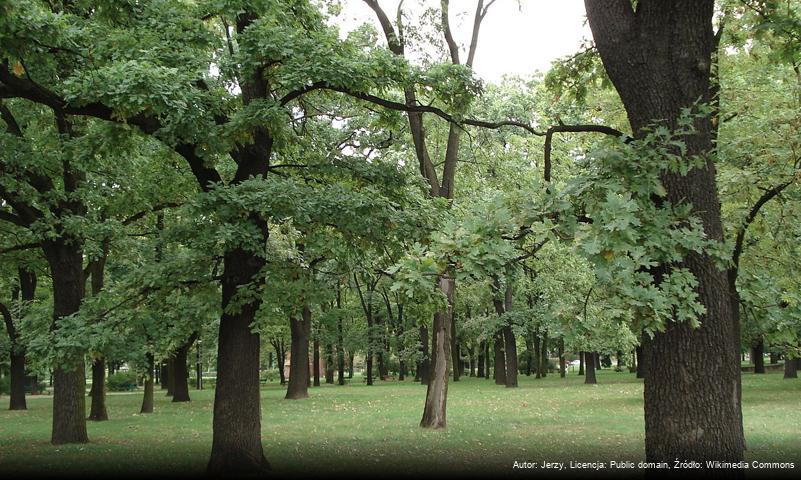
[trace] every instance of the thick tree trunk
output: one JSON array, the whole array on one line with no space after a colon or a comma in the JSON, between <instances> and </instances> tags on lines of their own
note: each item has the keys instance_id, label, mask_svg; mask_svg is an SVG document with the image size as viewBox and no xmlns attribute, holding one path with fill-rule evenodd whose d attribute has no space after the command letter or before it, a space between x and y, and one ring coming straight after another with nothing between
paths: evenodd
<instances>
[{"instance_id":1,"label":"thick tree trunk","mask_svg":"<svg viewBox=\"0 0 801 480\"><path fill-rule=\"evenodd\" d=\"M105 358L101 356L93 360L92 365L92 386L90 390L91 400L90 414L88 419L92 421L103 421L108 420L108 417L105 400L105 375L106 369Z\"/></svg>"},{"instance_id":2,"label":"thick tree trunk","mask_svg":"<svg viewBox=\"0 0 801 480\"><path fill-rule=\"evenodd\" d=\"M784 379L794 379L798 378L797 373L798 362L794 359L791 359L786 356L785 357Z\"/></svg>"},{"instance_id":3,"label":"thick tree trunk","mask_svg":"<svg viewBox=\"0 0 801 480\"><path fill-rule=\"evenodd\" d=\"M304 303L301 314L300 320L294 315L290 317L291 340L290 359L290 371L286 399L302 399L308 397L309 361L309 336L311 324L311 311L308 305Z\"/></svg>"},{"instance_id":4,"label":"thick tree trunk","mask_svg":"<svg viewBox=\"0 0 801 480\"><path fill-rule=\"evenodd\" d=\"M635 351L636 353L636 378L640 379L644 379L646 374L646 368L645 359L643 355L643 348L642 344L643 344L648 340L643 337L641 341L643 343L639 346L637 346Z\"/></svg>"},{"instance_id":5,"label":"thick tree trunk","mask_svg":"<svg viewBox=\"0 0 801 480\"><path fill-rule=\"evenodd\" d=\"M250 328L261 300L248 298L234 313L227 311L239 288L250 283L264 266L264 260L240 249L225 254L222 284L222 314L219 327L216 386L214 404L212 449L207 471L209 475L226 476L249 474L269 470L269 464L264 456L261 439L259 364L260 339L258 334L252 332Z\"/></svg>"},{"instance_id":6,"label":"thick tree trunk","mask_svg":"<svg viewBox=\"0 0 801 480\"><path fill-rule=\"evenodd\" d=\"M84 352L76 349L71 349L64 354L65 361L53 367L53 424L51 440L52 444L83 443L88 441L86 426ZM54 309L52 329L58 333L61 318L71 315L78 311L84 294L82 259L82 253L77 241L68 242L62 239L43 243L43 250L49 264L53 287L53 297Z\"/></svg>"},{"instance_id":7,"label":"thick tree trunk","mask_svg":"<svg viewBox=\"0 0 801 480\"><path fill-rule=\"evenodd\" d=\"M439 281L440 290L444 293L447 300L447 305L445 311L436 312L434 319L432 337L432 348L431 369L423 415L420 423L420 427L437 429L446 427L446 414L449 373L451 360L450 343L450 332L455 283L453 277L442 275Z\"/></svg>"},{"instance_id":8,"label":"thick tree trunk","mask_svg":"<svg viewBox=\"0 0 801 480\"><path fill-rule=\"evenodd\" d=\"M161 362L159 368L160 372L159 376L160 388L163 390L167 390L169 381L168 366L167 362Z\"/></svg>"},{"instance_id":9,"label":"thick tree trunk","mask_svg":"<svg viewBox=\"0 0 801 480\"><path fill-rule=\"evenodd\" d=\"M418 372L418 376L421 384L428 385L430 376L431 365L429 351L429 335L427 325L422 325L419 327L420 337L420 349L422 358L419 364Z\"/></svg>"},{"instance_id":10,"label":"thick tree trunk","mask_svg":"<svg viewBox=\"0 0 801 480\"><path fill-rule=\"evenodd\" d=\"M597 355L597 353L589 352L584 352L585 362L585 384L597 384L595 372L596 368L596 362L595 358Z\"/></svg>"},{"instance_id":11,"label":"thick tree trunk","mask_svg":"<svg viewBox=\"0 0 801 480\"><path fill-rule=\"evenodd\" d=\"M503 330L505 360L506 364L505 369L506 376L505 385L508 388L514 388L518 386L518 365L516 341L511 325L504 325Z\"/></svg>"},{"instance_id":12,"label":"thick tree trunk","mask_svg":"<svg viewBox=\"0 0 801 480\"><path fill-rule=\"evenodd\" d=\"M646 437L646 457L648 461L671 461L677 458L698 461L713 460L738 462L743 459L742 413L739 396L740 368L733 334L735 327L725 272L718 268L713 258L692 252L677 266L687 268L698 280L697 295L706 312L700 319L701 327L694 329L686 322L668 322L666 330L645 343L643 353L647 368L644 393ZM640 0L635 13L629 0L585 0L589 23L603 63L624 104L635 137L641 137L650 123L657 121L671 129L676 127L682 109L690 107L697 101L709 102L712 53L717 47L712 27L714 0L687 0L670 2ZM709 240L723 241L723 233L715 176L711 120L704 118L695 121L696 132L683 138L686 158L698 156L706 161L704 165L690 170L686 175L666 171L661 179L667 193L665 200L674 205L691 204ZM669 265L656 270L656 282L668 271Z\"/></svg>"},{"instance_id":13,"label":"thick tree trunk","mask_svg":"<svg viewBox=\"0 0 801 480\"><path fill-rule=\"evenodd\" d=\"M451 315L451 346L453 378L454 382L459 381L461 372L459 367L460 365L460 351L459 344L457 339L456 322L455 315Z\"/></svg>"},{"instance_id":14,"label":"thick tree trunk","mask_svg":"<svg viewBox=\"0 0 801 480\"><path fill-rule=\"evenodd\" d=\"M198 334L193 333L189 340L179 347L176 351L173 361L174 368L173 383L173 402L186 402L190 401L188 380L189 374L187 363L188 353Z\"/></svg>"},{"instance_id":15,"label":"thick tree trunk","mask_svg":"<svg viewBox=\"0 0 801 480\"><path fill-rule=\"evenodd\" d=\"M486 341L481 341L478 349L479 351L477 361L477 377L485 377L485 359Z\"/></svg>"},{"instance_id":16,"label":"thick tree trunk","mask_svg":"<svg viewBox=\"0 0 801 480\"><path fill-rule=\"evenodd\" d=\"M585 352L581 351L578 353L579 361L579 366L578 375L582 377L585 373Z\"/></svg>"},{"instance_id":17,"label":"thick tree trunk","mask_svg":"<svg viewBox=\"0 0 801 480\"><path fill-rule=\"evenodd\" d=\"M764 357L764 343L762 338L759 338L755 345L753 347L751 353L752 361L754 365L754 374L765 374Z\"/></svg>"},{"instance_id":18,"label":"thick tree trunk","mask_svg":"<svg viewBox=\"0 0 801 480\"><path fill-rule=\"evenodd\" d=\"M11 354L10 361L10 399L9 410L26 410L25 383L25 354Z\"/></svg>"},{"instance_id":19,"label":"thick tree trunk","mask_svg":"<svg viewBox=\"0 0 801 480\"><path fill-rule=\"evenodd\" d=\"M504 341L502 332L498 332L495 336L493 344L494 348L494 379L496 385L506 385L506 366L505 353L503 349Z\"/></svg>"},{"instance_id":20,"label":"thick tree trunk","mask_svg":"<svg viewBox=\"0 0 801 480\"><path fill-rule=\"evenodd\" d=\"M146 355L147 359L147 369L144 384L144 392L143 399L140 411L140 414L153 413L154 409L154 376L155 372L154 363L154 355L148 352Z\"/></svg>"}]
</instances>

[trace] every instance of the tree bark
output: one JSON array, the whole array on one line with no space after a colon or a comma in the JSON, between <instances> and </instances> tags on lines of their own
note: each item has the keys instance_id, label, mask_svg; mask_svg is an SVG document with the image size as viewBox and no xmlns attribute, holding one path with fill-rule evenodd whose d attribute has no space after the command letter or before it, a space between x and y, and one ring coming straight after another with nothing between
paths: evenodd
<instances>
[{"instance_id":1,"label":"tree bark","mask_svg":"<svg viewBox=\"0 0 801 480\"><path fill-rule=\"evenodd\" d=\"M166 361L160 362L160 376L159 374L160 387L163 391L168 389L169 380L168 365Z\"/></svg>"},{"instance_id":2,"label":"tree bark","mask_svg":"<svg viewBox=\"0 0 801 480\"><path fill-rule=\"evenodd\" d=\"M105 383L106 364L104 356L100 356L92 361L92 386L90 390L91 401L90 414L88 420L95 421L104 421L108 420L108 416L105 401L105 392L106 388Z\"/></svg>"},{"instance_id":3,"label":"tree bark","mask_svg":"<svg viewBox=\"0 0 801 480\"><path fill-rule=\"evenodd\" d=\"M797 373L797 369L798 365L795 359L791 359L785 355L784 372L784 379L794 379L798 378Z\"/></svg>"},{"instance_id":4,"label":"tree bark","mask_svg":"<svg viewBox=\"0 0 801 480\"><path fill-rule=\"evenodd\" d=\"M326 384L334 384L334 359L333 346L330 342L326 344L325 348L326 356L325 381Z\"/></svg>"},{"instance_id":5,"label":"tree bark","mask_svg":"<svg viewBox=\"0 0 801 480\"><path fill-rule=\"evenodd\" d=\"M426 325L419 326L421 359L418 365L418 376L421 384L428 385L430 376L431 365L429 351L429 338L428 329Z\"/></svg>"},{"instance_id":6,"label":"tree bark","mask_svg":"<svg viewBox=\"0 0 801 480\"><path fill-rule=\"evenodd\" d=\"M478 351L479 351L477 361L477 377L485 377L485 359L486 341L480 341Z\"/></svg>"},{"instance_id":7,"label":"tree bark","mask_svg":"<svg viewBox=\"0 0 801 480\"><path fill-rule=\"evenodd\" d=\"M566 364L564 354L564 338L559 338L558 349L559 363L560 373L560 377L565 379L566 375Z\"/></svg>"},{"instance_id":8,"label":"tree bark","mask_svg":"<svg viewBox=\"0 0 801 480\"><path fill-rule=\"evenodd\" d=\"M759 338L755 345L753 347L751 353L752 361L754 365L754 374L765 374L764 357L764 343L762 338Z\"/></svg>"},{"instance_id":9,"label":"tree bark","mask_svg":"<svg viewBox=\"0 0 801 480\"><path fill-rule=\"evenodd\" d=\"M541 374L542 378L546 378L548 371L548 337L547 331L542 333L541 338L542 336L541 345L540 358L539 365L542 372Z\"/></svg>"},{"instance_id":10,"label":"tree bark","mask_svg":"<svg viewBox=\"0 0 801 480\"><path fill-rule=\"evenodd\" d=\"M584 384L596 384L597 382L595 373L596 367L596 363L595 356L597 356L597 353L591 352L584 352L585 376Z\"/></svg>"},{"instance_id":11,"label":"tree bark","mask_svg":"<svg viewBox=\"0 0 801 480\"><path fill-rule=\"evenodd\" d=\"M316 336L313 340L313 378L313 386L318 387L320 386L320 355L319 340Z\"/></svg>"},{"instance_id":12,"label":"tree bark","mask_svg":"<svg viewBox=\"0 0 801 480\"><path fill-rule=\"evenodd\" d=\"M252 332L250 328L260 304L259 299L245 299L239 309L228 311L239 287L249 284L258 274L264 265L264 260L250 253L237 249L225 254L222 283L222 305L223 313L220 320L218 341L217 374L214 403L212 449L207 471L209 475L228 476L262 472L270 468L264 455L261 440L261 431L259 367L260 338L258 334Z\"/></svg>"},{"instance_id":13,"label":"tree bark","mask_svg":"<svg viewBox=\"0 0 801 480\"><path fill-rule=\"evenodd\" d=\"M534 332L529 330L525 336L526 354L526 362L525 375L530 376L533 370L536 372L534 362L538 356L534 347Z\"/></svg>"},{"instance_id":14,"label":"tree bark","mask_svg":"<svg viewBox=\"0 0 801 480\"><path fill-rule=\"evenodd\" d=\"M172 402L186 402L190 401L189 388L189 373L187 361L188 353L191 347L197 338L197 333L193 333L187 341L177 349L173 361L174 368L173 369L173 397Z\"/></svg>"},{"instance_id":15,"label":"tree bark","mask_svg":"<svg viewBox=\"0 0 801 480\"><path fill-rule=\"evenodd\" d=\"M717 267L712 257L691 252L677 265L688 269L698 281L697 294L706 311L700 319L701 326L695 330L685 322L668 322L665 332L658 332L644 345L643 356L648 369L644 387L646 459L653 462L681 459L698 461L713 460L738 462L743 459L742 413L740 399L740 369L734 337L735 327L725 272ZM649 124L655 121L674 130L682 110L700 100L707 103L711 101L710 71L713 52L717 46L712 27L714 0L680 0L669 2L641 0L633 11L630 0L585 0L590 27L605 69L620 95L636 139L643 136ZM710 118L695 119L695 133L683 137L686 157L700 156L705 162L703 166L691 169L686 175L666 171L660 178L667 193L665 200L674 205L691 204L695 214L701 221L708 240L723 242L723 233L715 177L712 128ZM671 268L663 265L654 270L656 282ZM708 371L716 372L710 379Z\"/></svg>"},{"instance_id":16,"label":"tree bark","mask_svg":"<svg viewBox=\"0 0 801 480\"><path fill-rule=\"evenodd\" d=\"M493 344L494 348L494 379L496 385L506 385L506 369L505 353L503 349L504 341L502 332L498 331L495 336Z\"/></svg>"},{"instance_id":17,"label":"tree bark","mask_svg":"<svg viewBox=\"0 0 801 480\"><path fill-rule=\"evenodd\" d=\"M645 359L643 355L643 348L642 344L647 341L645 338L642 338L641 345L636 347L636 378L640 379L644 379L646 374L646 368Z\"/></svg>"},{"instance_id":18,"label":"tree bark","mask_svg":"<svg viewBox=\"0 0 801 480\"><path fill-rule=\"evenodd\" d=\"M518 386L518 365L516 341L511 325L504 325L503 330L505 360L506 364L505 369L506 376L505 385L508 388L514 388Z\"/></svg>"},{"instance_id":19,"label":"tree bark","mask_svg":"<svg viewBox=\"0 0 801 480\"><path fill-rule=\"evenodd\" d=\"M308 397L309 361L309 336L311 324L311 311L308 305L304 303L301 313L301 317L299 320L296 315L290 317L291 340L290 359L290 371L286 399L302 399Z\"/></svg>"},{"instance_id":20,"label":"tree bark","mask_svg":"<svg viewBox=\"0 0 801 480\"><path fill-rule=\"evenodd\" d=\"M453 313L454 285L454 278L444 274L439 281L440 290L444 293L447 300L446 310L435 313L433 327L431 369L423 415L420 427L437 429L446 427L446 411L449 370L451 366L450 337L451 317Z\"/></svg>"},{"instance_id":21,"label":"tree bark","mask_svg":"<svg viewBox=\"0 0 801 480\"><path fill-rule=\"evenodd\" d=\"M459 381L460 379L460 352L459 343L457 339L456 322L455 315L451 315L451 348L453 371L453 378L454 382Z\"/></svg>"},{"instance_id":22,"label":"tree bark","mask_svg":"<svg viewBox=\"0 0 801 480\"><path fill-rule=\"evenodd\" d=\"M154 363L154 355L149 352L146 354L147 360L147 369L145 377L143 399L140 411L140 414L153 413L154 409L154 376L155 372Z\"/></svg>"},{"instance_id":23,"label":"tree bark","mask_svg":"<svg viewBox=\"0 0 801 480\"><path fill-rule=\"evenodd\" d=\"M55 444L76 443L88 443L86 425L84 352L77 349L71 349L64 354L64 362L54 366L53 377L53 421L51 443ZM71 241L61 238L43 243L43 251L49 264L53 287L53 298L54 308L52 329L58 331L61 318L71 315L78 311L84 295L82 253L77 240Z\"/></svg>"},{"instance_id":24,"label":"tree bark","mask_svg":"<svg viewBox=\"0 0 801 480\"><path fill-rule=\"evenodd\" d=\"M585 373L585 352L581 351L580 351L578 355L579 359L579 366L578 375L583 376Z\"/></svg>"}]
</instances>

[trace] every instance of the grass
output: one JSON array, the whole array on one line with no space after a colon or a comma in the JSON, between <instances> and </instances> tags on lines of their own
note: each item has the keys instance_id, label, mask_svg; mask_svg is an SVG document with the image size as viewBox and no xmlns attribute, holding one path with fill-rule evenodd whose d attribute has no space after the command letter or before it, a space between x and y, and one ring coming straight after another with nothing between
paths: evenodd
<instances>
[{"instance_id":1,"label":"grass","mask_svg":"<svg viewBox=\"0 0 801 480\"><path fill-rule=\"evenodd\" d=\"M357 470L361 472L414 474L433 471L474 473L511 471L512 462L644 460L644 432L642 409L642 383L631 374L605 370L598 373L599 386L584 386L582 377L572 374L565 380L551 374L545 379L521 376L519 389L498 388L491 380L465 378L449 385L448 428L443 431L428 431L418 428L426 388L411 382L387 382L368 387L357 380L343 387L328 385L310 389L310 398L298 401L283 401L284 389L276 384L262 389L262 431L266 456L278 474L305 471L334 474ZM155 414L138 415L142 393L108 395L109 422L88 422L90 444L50 446L51 398L28 397L28 412L0 411L0 479L5 471L28 475L57 472L62 475L104 475L127 476L138 472L165 475L202 475L210 451L213 390L191 391L192 403L175 405L157 389ZM784 380L780 374L743 375L744 418L749 461L792 461L801 469L801 380Z\"/></svg>"}]
</instances>

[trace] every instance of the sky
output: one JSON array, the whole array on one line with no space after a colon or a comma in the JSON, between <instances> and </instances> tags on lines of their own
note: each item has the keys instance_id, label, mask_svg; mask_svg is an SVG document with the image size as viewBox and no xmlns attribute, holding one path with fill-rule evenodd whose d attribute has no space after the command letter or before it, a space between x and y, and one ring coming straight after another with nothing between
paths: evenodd
<instances>
[{"instance_id":1,"label":"sky","mask_svg":"<svg viewBox=\"0 0 801 480\"><path fill-rule=\"evenodd\" d=\"M583 0L497 0L491 6L482 24L474 65L474 72L486 82L498 83L504 74L515 75L529 75L537 70L546 71L552 60L578 51L584 38L592 38L586 20ZM451 0L450 23L457 42L462 46L461 57L464 62L472 28L473 16L477 0ZM380 27L372 10L361 0L341 0L343 10L335 21L343 33L351 30L368 21L381 33ZM439 0L404 0L404 11L408 11L411 24L425 7L439 5ZM380 0L380 4L389 17L394 21L398 0Z\"/></svg>"}]
</instances>

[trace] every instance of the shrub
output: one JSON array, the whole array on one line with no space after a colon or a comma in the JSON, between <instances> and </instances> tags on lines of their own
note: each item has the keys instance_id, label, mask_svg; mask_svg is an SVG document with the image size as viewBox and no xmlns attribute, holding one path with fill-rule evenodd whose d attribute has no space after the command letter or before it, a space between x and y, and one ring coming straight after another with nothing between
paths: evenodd
<instances>
[{"instance_id":1,"label":"shrub","mask_svg":"<svg viewBox=\"0 0 801 480\"><path fill-rule=\"evenodd\" d=\"M123 391L131 391L137 389L137 378L135 373L131 372L118 372L108 377L107 382L108 391L118 392Z\"/></svg>"}]
</instances>

